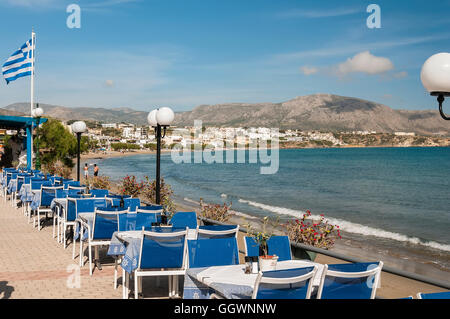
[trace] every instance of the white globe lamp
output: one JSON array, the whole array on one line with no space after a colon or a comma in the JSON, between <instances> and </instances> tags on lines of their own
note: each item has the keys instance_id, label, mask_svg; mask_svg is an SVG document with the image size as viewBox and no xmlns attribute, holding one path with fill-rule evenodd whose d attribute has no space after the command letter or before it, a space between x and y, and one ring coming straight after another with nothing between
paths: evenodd
<instances>
[{"instance_id":1,"label":"white globe lamp","mask_svg":"<svg viewBox=\"0 0 450 319\"><path fill-rule=\"evenodd\" d=\"M442 109L445 96L450 96L450 53L439 53L434 55L427 59L422 68L421 73L421 80L423 85L432 96L436 96L439 104L439 110L442 118L446 120L450 120L450 118L445 115Z\"/></svg>"},{"instance_id":2,"label":"white globe lamp","mask_svg":"<svg viewBox=\"0 0 450 319\"><path fill-rule=\"evenodd\" d=\"M156 108L155 110L153 110L148 114L147 119L148 124L153 127L156 127L158 123L156 117L156 115L158 111Z\"/></svg>"},{"instance_id":3,"label":"white globe lamp","mask_svg":"<svg viewBox=\"0 0 450 319\"><path fill-rule=\"evenodd\" d=\"M79 133L84 133L86 130L86 125L84 121L77 121L72 124L72 130L73 132L78 134Z\"/></svg>"},{"instance_id":4,"label":"white globe lamp","mask_svg":"<svg viewBox=\"0 0 450 319\"><path fill-rule=\"evenodd\" d=\"M167 107L163 107L159 109L158 110L156 114L156 119L159 125L164 126L170 126L174 119L174 113L171 108Z\"/></svg>"}]
</instances>

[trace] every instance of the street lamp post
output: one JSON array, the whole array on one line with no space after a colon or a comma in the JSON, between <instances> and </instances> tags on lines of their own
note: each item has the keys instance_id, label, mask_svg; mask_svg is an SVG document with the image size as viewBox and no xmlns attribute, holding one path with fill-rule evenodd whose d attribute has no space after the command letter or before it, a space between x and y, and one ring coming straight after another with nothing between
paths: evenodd
<instances>
[{"instance_id":1,"label":"street lamp post","mask_svg":"<svg viewBox=\"0 0 450 319\"><path fill-rule=\"evenodd\" d=\"M437 100L439 104L439 111L442 118L446 120L450 120L450 117L445 114L443 110L443 104L446 96L450 96L450 53L439 53L434 55L427 59L422 68L421 73L421 80L425 88L427 89L431 96L437 96Z\"/></svg>"},{"instance_id":2,"label":"street lamp post","mask_svg":"<svg viewBox=\"0 0 450 319\"><path fill-rule=\"evenodd\" d=\"M39 107L39 105L38 103L36 108L32 110L32 116L36 118L37 119L36 130L37 139L36 140L36 154L35 169L40 170L41 168L40 156L39 147L39 131L40 119L43 114L43 109Z\"/></svg>"},{"instance_id":3,"label":"street lamp post","mask_svg":"<svg viewBox=\"0 0 450 319\"><path fill-rule=\"evenodd\" d=\"M85 122L81 121L77 121L72 124L72 130L77 136L77 181L80 181L80 152L81 134L84 133L86 130L86 126Z\"/></svg>"},{"instance_id":4,"label":"street lamp post","mask_svg":"<svg viewBox=\"0 0 450 319\"><path fill-rule=\"evenodd\" d=\"M154 110L149 113L147 118L149 125L155 129L155 136L157 140L157 147L156 170L156 204L160 204L161 200L160 195L160 167L161 145L161 138L164 138L166 133L166 128L173 122L174 118L174 112L170 108L166 107L162 107L162 108ZM161 132L163 128L163 133Z\"/></svg>"}]
</instances>

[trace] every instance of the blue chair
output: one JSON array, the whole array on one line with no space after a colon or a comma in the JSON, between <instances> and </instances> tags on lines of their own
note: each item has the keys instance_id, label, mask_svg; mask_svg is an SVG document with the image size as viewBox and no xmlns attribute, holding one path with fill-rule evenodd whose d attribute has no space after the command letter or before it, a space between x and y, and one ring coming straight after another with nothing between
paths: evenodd
<instances>
[{"instance_id":1,"label":"blue chair","mask_svg":"<svg viewBox=\"0 0 450 319\"><path fill-rule=\"evenodd\" d=\"M136 212L137 208L140 207L140 199L138 198L125 198L124 201L124 207L130 208L129 209L129 211L134 212Z\"/></svg>"},{"instance_id":2,"label":"blue chair","mask_svg":"<svg viewBox=\"0 0 450 319\"><path fill-rule=\"evenodd\" d=\"M157 232L143 231L142 235L138 267L134 272L135 286L135 299L138 299L138 294L142 289L142 277L147 276L169 276L169 298L178 294L178 276L184 276L186 271L186 250L187 230L173 232ZM125 277L126 273L123 271L125 280L124 291L124 299L129 295L125 292L128 288L129 276Z\"/></svg>"},{"instance_id":3,"label":"blue chair","mask_svg":"<svg viewBox=\"0 0 450 319\"><path fill-rule=\"evenodd\" d=\"M91 195L92 193L92 196L97 197L104 197L108 196L109 192L107 189L91 189L90 192Z\"/></svg>"},{"instance_id":4,"label":"blue chair","mask_svg":"<svg viewBox=\"0 0 450 319\"><path fill-rule=\"evenodd\" d=\"M73 184L68 184L67 187L68 190L77 190L79 194L80 193L85 193L86 191L86 186L80 185L82 186L76 186Z\"/></svg>"},{"instance_id":5,"label":"blue chair","mask_svg":"<svg viewBox=\"0 0 450 319\"><path fill-rule=\"evenodd\" d=\"M268 255L275 255L279 256L278 261L291 260L292 258L290 243L288 236L273 236L267 241L268 251ZM245 252L246 256L259 256L259 244L255 242L252 237L245 237L244 243L245 245Z\"/></svg>"},{"instance_id":6,"label":"blue chair","mask_svg":"<svg viewBox=\"0 0 450 319\"><path fill-rule=\"evenodd\" d=\"M69 186L79 187L81 186L79 181L75 181L70 179L63 179L62 182L64 189L68 189ZM61 184L61 181L60 182Z\"/></svg>"},{"instance_id":7,"label":"blue chair","mask_svg":"<svg viewBox=\"0 0 450 319\"><path fill-rule=\"evenodd\" d=\"M430 293L418 293L417 295L417 299L450 299L450 291L446 291L448 292Z\"/></svg>"},{"instance_id":8,"label":"blue chair","mask_svg":"<svg viewBox=\"0 0 450 319\"><path fill-rule=\"evenodd\" d=\"M76 219L80 213L93 213L96 207L103 208L107 208L107 201L103 198L79 198L81 197L75 198L70 195L70 190L68 190L69 194L67 205L67 209L62 215L61 222L63 229L64 248L66 248L66 235L65 237L67 227L70 226L76 227L77 223Z\"/></svg>"},{"instance_id":9,"label":"blue chair","mask_svg":"<svg viewBox=\"0 0 450 319\"><path fill-rule=\"evenodd\" d=\"M204 239L188 240L189 264L189 268L193 268L214 266L235 265L239 264L239 252L236 237L224 237L226 238Z\"/></svg>"},{"instance_id":10,"label":"blue chair","mask_svg":"<svg viewBox=\"0 0 450 319\"><path fill-rule=\"evenodd\" d=\"M144 230L142 229L149 230L152 228L152 223L158 223L158 217L160 218L157 213L137 213L131 212L127 214L120 216L119 221L119 231L140 230Z\"/></svg>"},{"instance_id":11,"label":"blue chair","mask_svg":"<svg viewBox=\"0 0 450 319\"><path fill-rule=\"evenodd\" d=\"M58 190L62 190L62 186L59 187L45 186L44 187L45 183L43 183L41 188L40 197L40 204L38 208L37 209L37 218L38 230L40 231L42 227L41 226L40 213L43 212L45 213L45 218L47 218L47 214L53 212L50 208L51 203L54 198L56 198L56 191ZM34 216L33 223L35 226L36 216Z\"/></svg>"},{"instance_id":12,"label":"blue chair","mask_svg":"<svg viewBox=\"0 0 450 319\"><path fill-rule=\"evenodd\" d=\"M317 271L317 266L309 267L293 269L259 272L255 283L255 287L253 292L252 299L310 299L311 295L313 278Z\"/></svg>"},{"instance_id":13,"label":"blue chair","mask_svg":"<svg viewBox=\"0 0 450 319\"><path fill-rule=\"evenodd\" d=\"M171 224L175 227L184 228L188 227L190 229L196 229L198 225L197 224L197 216L195 212L178 212L173 215L173 216L169 222Z\"/></svg>"},{"instance_id":14,"label":"blue chair","mask_svg":"<svg viewBox=\"0 0 450 319\"><path fill-rule=\"evenodd\" d=\"M320 284L317 295L317 299L374 299L376 294L376 290L379 284L383 262L366 263L357 263L325 265L322 275Z\"/></svg>"},{"instance_id":15,"label":"blue chair","mask_svg":"<svg viewBox=\"0 0 450 319\"><path fill-rule=\"evenodd\" d=\"M104 246L110 244L113 233L119 231L119 216L123 215L128 213L128 208L123 210L110 208L104 208L100 209L96 208L94 213L92 231L89 225L83 222L84 226L88 231L88 240L89 262L89 268L90 274L91 276L93 271L92 262L92 247Z\"/></svg>"},{"instance_id":16,"label":"blue chair","mask_svg":"<svg viewBox=\"0 0 450 319\"><path fill-rule=\"evenodd\" d=\"M210 225L206 226L197 226L197 239L207 239L226 238L233 237L237 239L237 235L239 231L239 225Z\"/></svg>"},{"instance_id":17,"label":"blue chair","mask_svg":"<svg viewBox=\"0 0 450 319\"><path fill-rule=\"evenodd\" d=\"M156 223L161 223L162 219L161 220L161 216L163 212L162 206L141 206L137 208L136 212L138 213L154 215L156 218Z\"/></svg>"}]
</instances>

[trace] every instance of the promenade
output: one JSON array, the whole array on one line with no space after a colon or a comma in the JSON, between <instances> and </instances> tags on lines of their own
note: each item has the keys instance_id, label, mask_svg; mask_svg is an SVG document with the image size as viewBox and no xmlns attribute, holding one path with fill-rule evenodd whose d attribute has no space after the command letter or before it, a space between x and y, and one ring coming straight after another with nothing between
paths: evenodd
<instances>
[{"instance_id":1,"label":"promenade","mask_svg":"<svg viewBox=\"0 0 450 319\"><path fill-rule=\"evenodd\" d=\"M52 237L52 220L48 220L40 232L32 224L28 224L27 219L23 214L21 209L16 209L10 206L9 201L5 203L3 198L0 198L0 300L9 298L20 299L24 298L63 299L79 298L86 299L104 298L111 299L122 298L121 269L119 267L118 284L116 291L113 287L114 270L113 259L105 256L106 247L101 252L102 270L95 269L92 276L89 276L88 263L80 269L78 256L79 252L79 242L77 242L76 259L72 259L72 248L71 244L66 249ZM150 284L152 288L146 288L146 297L167 296L167 285L165 280L161 280L161 287L156 289L151 280L144 280L144 287ZM78 282L76 276L79 270L80 277ZM79 288L76 287L79 282Z\"/></svg>"}]
</instances>

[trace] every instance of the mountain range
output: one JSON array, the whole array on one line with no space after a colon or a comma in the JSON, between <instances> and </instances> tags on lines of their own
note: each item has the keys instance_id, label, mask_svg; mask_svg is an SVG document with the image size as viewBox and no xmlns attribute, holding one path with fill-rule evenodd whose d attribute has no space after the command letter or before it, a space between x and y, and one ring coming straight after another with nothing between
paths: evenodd
<instances>
[{"instance_id":1,"label":"mountain range","mask_svg":"<svg viewBox=\"0 0 450 319\"><path fill-rule=\"evenodd\" d=\"M210 126L233 127L268 127L284 129L316 130L327 131L373 131L389 133L400 131L405 132L414 132L421 135L431 135L438 134L450 137L450 123L442 119L437 110L412 111L408 110L397 110L381 104L356 98L327 94L315 94L313 95L301 96L285 102L275 103L233 103L210 105L200 105L189 111L176 113L174 125L181 126L194 126L194 120L202 120L203 125ZM53 105L39 104L48 116L64 120L78 119L82 120L99 121L103 123L116 123L123 122L146 126L148 112L138 111L128 108L71 108ZM7 115L16 115L29 114L29 103L16 103L0 109L0 114Z\"/></svg>"}]
</instances>

